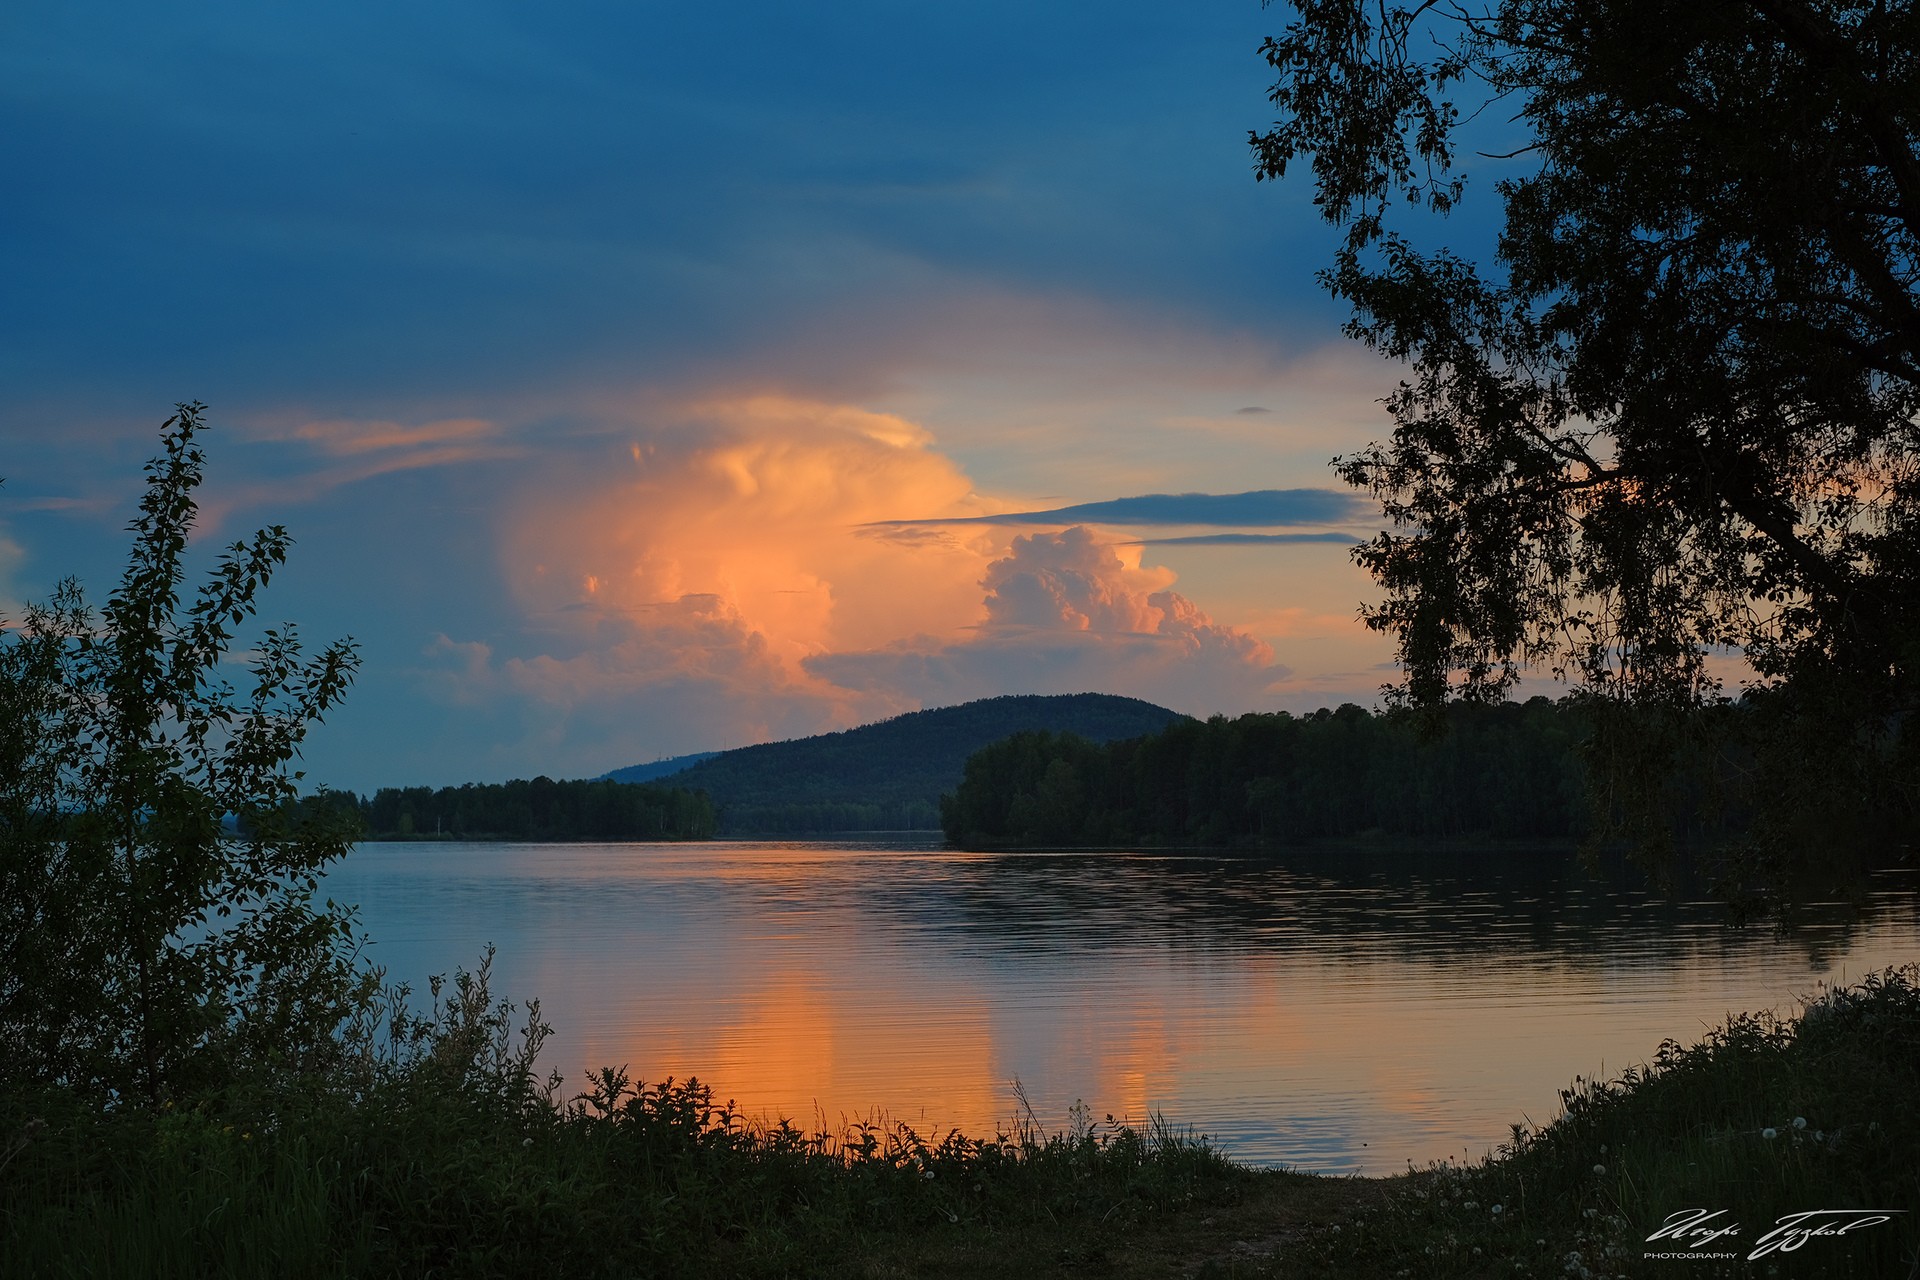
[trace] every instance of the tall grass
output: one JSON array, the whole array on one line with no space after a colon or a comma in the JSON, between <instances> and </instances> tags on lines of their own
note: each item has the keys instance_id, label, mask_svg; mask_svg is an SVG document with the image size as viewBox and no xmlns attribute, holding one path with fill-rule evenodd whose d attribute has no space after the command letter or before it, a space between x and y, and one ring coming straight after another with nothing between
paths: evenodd
<instances>
[{"instance_id":1,"label":"tall grass","mask_svg":"<svg viewBox=\"0 0 1920 1280\"><path fill-rule=\"evenodd\" d=\"M536 1013L514 1034L506 1006L490 1006L485 967L434 991L434 1009L417 1020L393 1003L381 1036L361 1036L359 1068L324 1081L275 1081L270 1089L235 1090L187 1108L92 1110L58 1097L10 1098L4 1132L22 1133L29 1115L48 1123L0 1172L6 1267L19 1275L125 1277L808 1275L848 1266L868 1244L905 1235L1080 1220L1131 1221L1202 1198L1219 1201L1251 1177L1202 1141L1156 1121L1143 1129L1078 1113L1067 1131L1047 1133L1028 1116L993 1138L924 1137L902 1123L866 1122L835 1133L748 1122L698 1081L641 1083L605 1068L570 1098L530 1070L543 1031Z\"/></svg>"},{"instance_id":2,"label":"tall grass","mask_svg":"<svg viewBox=\"0 0 1920 1280\"><path fill-rule=\"evenodd\" d=\"M1920 965L1872 976L1862 986L1829 991L1794 1020L1765 1014L1736 1016L1691 1048L1667 1041L1650 1063L1609 1082L1579 1079L1562 1093L1563 1115L1541 1130L1518 1126L1497 1156L1475 1166L1436 1166L1418 1174L1384 1207L1337 1231L1321 1231L1291 1256L1288 1274L1336 1276L1610 1276L1614 1275L1908 1277L1920 1275ZM1749 1258L1783 1216L1817 1208L1894 1210L1892 1221ZM1723 1210L1707 1228L1738 1224L1738 1233L1693 1247L1689 1239L1647 1239L1679 1212ZM1734 1253L1732 1259L1650 1257L1675 1253Z\"/></svg>"},{"instance_id":3,"label":"tall grass","mask_svg":"<svg viewBox=\"0 0 1920 1280\"><path fill-rule=\"evenodd\" d=\"M696 1080L643 1083L605 1068L570 1096L531 1068L545 1032L536 1007L516 1030L508 1006L491 1003L486 966L433 989L431 1008L415 1017L399 994L349 1035L347 1061L327 1078L257 1079L183 1105L98 1108L64 1095L7 1093L0 1107L0 1272L39 1277L731 1276L840 1274L913 1267L940 1254L942 1239L974 1259L1034 1238L1125 1247L1193 1205L1231 1232L1235 1208L1296 1195L1302 1183L1234 1166L1204 1141L1155 1121L1139 1128L1077 1110L1065 1130L1049 1132L1028 1112L993 1137L923 1136L906 1125L875 1120L832 1132L748 1121ZM1288 1234L1277 1256L1202 1260L1224 1274L1353 1277L1690 1276L1914 1276L1920 1243L1920 968L1907 967L1825 995L1796 1019L1741 1015L1690 1048L1668 1042L1649 1064L1612 1081L1577 1080L1563 1095L1563 1115L1540 1130L1518 1125L1505 1149L1481 1164L1433 1166L1347 1202L1338 1224ZM1783 1215L1813 1208L1900 1210L1891 1222L1748 1260L1761 1235ZM1720 1209L1740 1233L1694 1252L1734 1251L1726 1263L1644 1257L1688 1244L1647 1239L1672 1213Z\"/></svg>"}]
</instances>

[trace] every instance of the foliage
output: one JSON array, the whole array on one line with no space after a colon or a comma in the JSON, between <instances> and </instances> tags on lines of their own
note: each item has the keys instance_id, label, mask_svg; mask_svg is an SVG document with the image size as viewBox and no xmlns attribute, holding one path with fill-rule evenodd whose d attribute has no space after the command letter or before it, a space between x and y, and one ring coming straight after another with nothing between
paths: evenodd
<instances>
[{"instance_id":1,"label":"foliage","mask_svg":"<svg viewBox=\"0 0 1920 1280\"><path fill-rule=\"evenodd\" d=\"M201 405L189 403L164 424L161 455L149 462L130 557L117 589L97 611L71 579L7 633L0 655L0 1030L9 1083L58 1084L86 1097L158 1099L215 1084L239 1061L291 1069L327 1059L339 1021L368 988L353 964L354 930L347 910L310 901L319 871L346 848L347 836L334 824L282 816L301 776L294 768L304 733L342 696L358 664L350 641L307 656L292 625L267 629L255 643L242 691L231 685L235 627L249 618L291 541L279 525L227 548L190 601L183 600L184 564L203 469ZM229 814L248 824L244 840L222 830Z\"/></svg>"},{"instance_id":2,"label":"foliage","mask_svg":"<svg viewBox=\"0 0 1920 1280\"><path fill-rule=\"evenodd\" d=\"M1512 1141L1494 1158L1473 1166L1444 1165L1413 1179L1388 1205L1337 1233L1318 1232L1288 1254L1286 1275L1460 1277L1670 1275L1673 1258L1642 1259L1643 1253L1732 1251L1737 1261L1684 1260L1690 1275L1905 1275L1920 1252L1920 1183L1915 1180L1911 1153L1920 1145L1920 1118L1910 1102L1920 1084L1920 967L1910 965L1825 994L1796 1021L1736 1015L1694 1046L1665 1041L1652 1062L1611 1081L1578 1080L1561 1094L1564 1114L1542 1129L1516 1124ZM1818 1208L1892 1210L1893 1221L1745 1261L1781 1216ZM1739 1234L1693 1250L1688 1240L1648 1240L1672 1214L1687 1209L1725 1210L1711 1226L1739 1225Z\"/></svg>"},{"instance_id":3,"label":"foliage","mask_svg":"<svg viewBox=\"0 0 1920 1280\"><path fill-rule=\"evenodd\" d=\"M1339 462L1343 477L1377 496L1395 527L1356 552L1387 592L1367 622L1396 636L1411 702L1499 698L1528 666L1549 668L1613 708L1598 722L1601 756L1683 768L1697 744L1671 715L1720 697L1711 655L1743 650L1767 693L1765 713L1721 722L1744 733L1766 852L1783 857L1829 829L1836 845L1858 834L1840 819L1866 808L1898 814L1909 835L1917 786L1913 734L1920 580L1920 14L1906 0L1779 0L1675 6L1636 0L1503 0L1483 10L1452 4L1392 8L1351 0L1299 0L1299 20L1265 46L1279 122L1254 138L1259 176L1277 179L1308 157L1321 211L1344 232L1325 284L1355 307L1350 332L1412 370L1388 404L1396 424L1392 439ZM1468 196L1462 147L1498 135L1502 224L1491 260L1423 247L1410 211L1449 214Z\"/></svg>"},{"instance_id":4,"label":"foliage","mask_svg":"<svg viewBox=\"0 0 1920 1280\"><path fill-rule=\"evenodd\" d=\"M1022 734L984 749L969 760L961 786L941 803L947 838L964 846L1281 845L1361 835L1406 840L1568 840L1585 834L1590 826L1576 750L1587 729L1579 708L1537 698L1524 705L1457 706L1448 710L1448 735L1436 740L1405 715L1378 715L1352 705L1299 717L1283 713L1183 722L1144 738L1097 745L1069 735Z\"/></svg>"},{"instance_id":5,"label":"foliage","mask_svg":"<svg viewBox=\"0 0 1920 1280\"><path fill-rule=\"evenodd\" d=\"M704 839L715 833L714 807L705 794L679 787L597 780L555 780L543 776L499 784L466 784L457 788L382 788L367 800L345 799L373 838L414 839L439 833L456 838L500 838L526 840L631 840Z\"/></svg>"},{"instance_id":6,"label":"foliage","mask_svg":"<svg viewBox=\"0 0 1920 1280\"><path fill-rule=\"evenodd\" d=\"M989 1139L920 1136L904 1125L867 1122L835 1135L749 1122L697 1081L634 1083L622 1069L602 1069L571 1099L530 1069L546 1030L533 1008L516 1034L512 1007L491 1001L486 967L435 986L433 1010L416 1018L397 992L348 1031L348 1056L331 1071L269 1094L233 1091L191 1107L104 1113L43 1098L33 1104L50 1124L16 1145L0 1171L0 1241L13 1264L40 1275L203 1275L462 1276L800 1275L844 1268L869 1240L1065 1221L1099 1222L1109 1229L1205 1198L1228 1198L1254 1177L1199 1141L1155 1124L1144 1131L1080 1114L1067 1133L1046 1133L1030 1122ZM0 1134L23 1133L23 1111L16 1105L0 1116Z\"/></svg>"},{"instance_id":7,"label":"foliage","mask_svg":"<svg viewBox=\"0 0 1920 1280\"><path fill-rule=\"evenodd\" d=\"M530 1071L544 1029L533 1009L516 1035L512 1008L491 1002L485 965L436 988L434 1010L417 1018L389 1002L350 1029L351 1055L328 1073L270 1093L231 1090L190 1105L100 1110L65 1095L0 1099L0 1255L25 1274L114 1276L713 1275L875 1274L873 1260L942 1240L1006 1260L1017 1241L1068 1239L1076 1223L1112 1243L1132 1226L1198 1210L1213 1224L1256 1193L1308 1197L1307 1181L1233 1167L1203 1143L1152 1125L1145 1132L1080 1114L1065 1133L1021 1124L991 1139L924 1138L902 1125L862 1123L837 1136L748 1123L696 1081L635 1084L617 1069L599 1071L569 1100ZM1611 1082L1574 1081L1553 1124L1517 1126L1513 1142L1483 1164L1439 1166L1378 1187L1335 1225L1294 1227L1260 1241L1267 1260L1238 1250L1230 1274L1353 1277L1667 1274L1668 1262L1639 1263L1645 1239L1675 1208L1727 1206L1743 1226L1743 1254L1780 1214L1816 1205L1904 1209L1892 1224L1766 1259L1782 1275L1903 1275L1920 1244L1920 1192L1911 1165L1920 1119L1910 1104L1920 1073L1920 971L1910 966L1816 1000L1797 1022L1738 1016L1693 1047L1663 1044L1654 1062ZM1746 1275L1754 1269L1693 1261L1688 1273ZM1076 1253L1049 1258L1061 1274L1085 1269Z\"/></svg>"}]
</instances>

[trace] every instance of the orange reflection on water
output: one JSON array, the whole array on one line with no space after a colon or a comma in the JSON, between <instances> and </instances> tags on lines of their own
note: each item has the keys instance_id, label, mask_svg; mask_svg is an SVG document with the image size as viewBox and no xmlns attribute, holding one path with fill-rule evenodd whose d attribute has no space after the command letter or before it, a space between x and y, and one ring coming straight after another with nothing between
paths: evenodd
<instances>
[{"instance_id":1,"label":"orange reflection on water","mask_svg":"<svg viewBox=\"0 0 1920 1280\"><path fill-rule=\"evenodd\" d=\"M502 943L496 990L517 997L539 993L558 1032L545 1060L577 1082L581 1070L624 1063L636 1079L697 1076L749 1117L838 1132L850 1121L897 1120L932 1138L952 1127L987 1137L1017 1118L1016 1078L1046 1127L1064 1128L1072 1102L1138 1122L1154 1114L1216 1134L1240 1158L1332 1171L1393 1172L1412 1162L1485 1153L1518 1121L1549 1122L1574 1075L1612 1075L1651 1056L1666 1036L1692 1043L1733 1010L1786 1009L1824 977L1851 981L1920 952L1920 922L1909 900L1861 923L1836 925L1802 953L1770 936L1729 934L1708 910L1597 907L1573 894L1548 912L1524 896L1456 902L1424 887L1350 886L1258 863L1218 872L1118 859L993 860L933 852L716 846L519 851L499 846L377 850L358 896L375 937L413 938L422 958L385 952L398 977L447 969L490 937ZM1177 919L1155 911L1167 900L1192 908Z\"/></svg>"},{"instance_id":2,"label":"orange reflection on water","mask_svg":"<svg viewBox=\"0 0 1920 1280\"><path fill-rule=\"evenodd\" d=\"M971 1134L987 1132L1010 1117L1010 1092L997 1072L993 1031L978 993L956 988L931 993L923 980L906 986L884 974L856 989L805 966L763 969L751 989L726 1002L655 1010L586 1045L585 1052L648 1065L646 1078L698 1076L753 1123L791 1121L801 1128L838 1134L852 1123L873 1119L903 1121L925 1135L958 1126ZM920 1010L910 1021L899 1017L905 1007Z\"/></svg>"}]
</instances>

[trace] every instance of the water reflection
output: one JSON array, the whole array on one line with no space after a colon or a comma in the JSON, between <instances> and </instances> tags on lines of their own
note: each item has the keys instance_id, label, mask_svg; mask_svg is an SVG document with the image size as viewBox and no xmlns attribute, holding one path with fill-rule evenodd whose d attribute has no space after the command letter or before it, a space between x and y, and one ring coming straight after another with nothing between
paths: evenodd
<instances>
[{"instance_id":1,"label":"water reflection","mask_svg":"<svg viewBox=\"0 0 1920 1280\"><path fill-rule=\"evenodd\" d=\"M1845 980L1920 955L1920 923L1910 886L1887 875L1862 910L1813 908L1790 934L1725 928L1717 905L1671 901L1586 874L1546 853L1493 874L1470 858L1410 860L1357 872L1335 856L1318 864L1138 855L970 855L920 845L724 844L654 846L369 845L332 875L328 892L361 903L380 963L412 981L472 960L491 939L503 992L539 996L559 1031L548 1057L565 1071L624 1062L641 1078L696 1074L751 1111L832 1125L881 1111L920 1127L991 1131L1014 1114L1010 1082L1018 1077L1044 1121L1061 1124L1072 1101L1136 1119L1154 1109L1215 1134L1242 1159L1332 1171L1384 1172L1443 1156L1483 1153L1523 1114L1544 1121L1567 1080L1643 1061L1666 1036L1689 1040L1733 1010L1788 1005L1823 978Z\"/></svg>"}]
</instances>

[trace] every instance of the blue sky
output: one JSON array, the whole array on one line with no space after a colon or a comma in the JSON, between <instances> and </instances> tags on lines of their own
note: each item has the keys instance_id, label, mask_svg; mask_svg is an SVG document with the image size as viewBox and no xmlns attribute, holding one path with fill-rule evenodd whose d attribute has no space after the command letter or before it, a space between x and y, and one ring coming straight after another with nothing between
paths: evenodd
<instances>
[{"instance_id":1,"label":"blue sky","mask_svg":"<svg viewBox=\"0 0 1920 1280\"><path fill-rule=\"evenodd\" d=\"M1258 45L1287 15L1236 0L1201 4L711 6L419 4L23 5L0 14L0 162L13 179L0 218L8 306L0 314L0 598L12 613L71 572L105 595L156 426L179 399L210 405L207 544L284 522L298 545L264 612L363 643L367 667L347 707L311 740L310 774L344 787L585 774L655 757L813 732L986 693L1105 689L1209 714L1371 698L1391 650L1353 621L1368 584L1345 556L1371 516L1341 495L1262 524L1243 503L1132 507L1122 499L1338 488L1325 463L1386 430L1378 404L1396 372L1338 336L1342 312L1313 283L1333 244L1301 184L1255 184L1245 135L1270 121Z\"/></svg>"}]
</instances>

